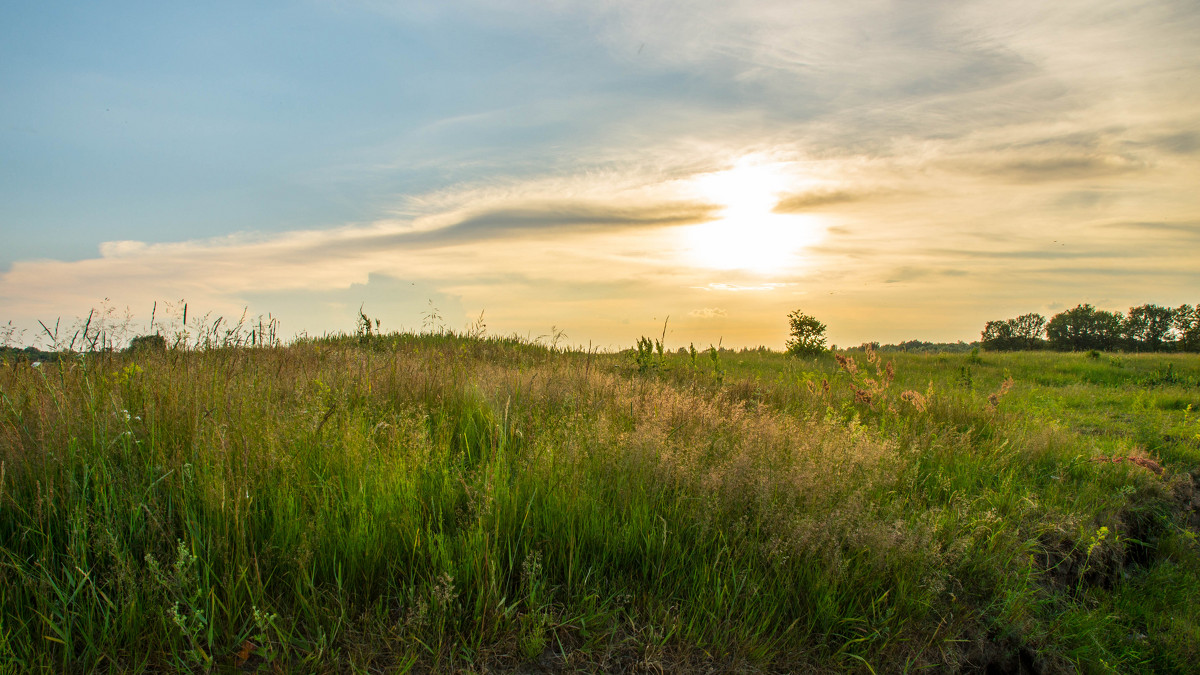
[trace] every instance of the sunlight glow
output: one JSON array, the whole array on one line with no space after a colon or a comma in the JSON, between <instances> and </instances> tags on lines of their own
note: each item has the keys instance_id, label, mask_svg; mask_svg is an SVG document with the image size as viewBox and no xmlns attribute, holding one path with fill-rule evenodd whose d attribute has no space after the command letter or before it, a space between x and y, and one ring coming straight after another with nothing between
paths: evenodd
<instances>
[{"instance_id":1,"label":"sunlight glow","mask_svg":"<svg viewBox=\"0 0 1200 675\"><path fill-rule=\"evenodd\" d=\"M803 263L798 254L803 247L817 243L825 230L819 218L804 214L778 214L771 212L782 194L797 187L797 179L789 173L784 164L758 164L746 159L732 169L698 176L689 185L700 198L723 205L722 219L685 228L683 238L686 262L694 266L723 270L738 270L761 274L772 274L791 269Z\"/></svg>"}]
</instances>

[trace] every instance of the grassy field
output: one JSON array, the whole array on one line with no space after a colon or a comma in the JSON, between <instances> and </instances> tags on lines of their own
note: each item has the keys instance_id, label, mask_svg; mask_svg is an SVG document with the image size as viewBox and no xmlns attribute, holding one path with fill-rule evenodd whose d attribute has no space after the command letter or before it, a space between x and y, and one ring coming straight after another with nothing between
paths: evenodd
<instances>
[{"instance_id":1,"label":"grassy field","mask_svg":"<svg viewBox=\"0 0 1200 675\"><path fill-rule=\"evenodd\" d=\"M592 354L497 338L398 334L307 340L289 346L95 354L39 364L11 359L0 370L0 672L50 671L385 672L469 671L968 672L1188 672L1200 658L1200 521L1200 359L1193 355L1010 353L875 356L861 351L803 360L767 352Z\"/></svg>"}]
</instances>

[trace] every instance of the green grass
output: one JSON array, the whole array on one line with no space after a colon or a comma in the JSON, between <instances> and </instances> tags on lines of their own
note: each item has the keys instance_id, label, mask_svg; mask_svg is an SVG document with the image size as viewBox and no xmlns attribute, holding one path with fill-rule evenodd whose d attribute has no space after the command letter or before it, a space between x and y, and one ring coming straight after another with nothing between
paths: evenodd
<instances>
[{"instance_id":1,"label":"green grass","mask_svg":"<svg viewBox=\"0 0 1200 675\"><path fill-rule=\"evenodd\" d=\"M276 347L94 354L39 366L13 360L0 368L0 671L338 671L385 672L538 668L554 671L684 670L917 672L1028 665L1047 671L1185 672L1200 654L1200 567L1194 525L1200 462L1200 361L1194 356L1030 353L854 356L854 365L757 352L587 354L505 339L436 334L343 336Z\"/></svg>"}]
</instances>

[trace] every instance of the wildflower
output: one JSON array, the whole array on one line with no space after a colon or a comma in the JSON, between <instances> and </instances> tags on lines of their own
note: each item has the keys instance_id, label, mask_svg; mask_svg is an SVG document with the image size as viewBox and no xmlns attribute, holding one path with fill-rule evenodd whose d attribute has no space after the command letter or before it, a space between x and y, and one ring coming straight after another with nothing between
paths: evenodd
<instances>
[{"instance_id":1,"label":"wildflower","mask_svg":"<svg viewBox=\"0 0 1200 675\"><path fill-rule=\"evenodd\" d=\"M857 371L857 365L853 359L853 358L844 356L840 354L834 354L836 360L841 367L845 369L849 373L854 375Z\"/></svg>"},{"instance_id":2,"label":"wildflower","mask_svg":"<svg viewBox=\"0 0 1200 675\"><path fill-rule=\"evenodd\" d=\"M1090 558L1095 548L1106 540L1109 531L1106 526L1101 526L1096 533L1091 539L1087 552L1087 556Z\"/></svg>"},{"instance_id":3,"label":"wildflower","mask_svg":"<svg viewBox=\"0 0 1200 675\"><path fill-rule=\"evenodd\" d=\"M864 345L866 354L866 360L870 363L878 365L879 361L879 358L876 352L875 353L874 345L868 343Z\"/></svg>"},{"instance_id":4,"label":"wildflower","mask_svg":"<svg viewBox=\"0 0 1200 675\"><path fill-rule=\"evenodd\" d=\"M920 393L914 390L906 390L900 394L900 399L909 403L920 412L924 412L927 407L927 398Z\"/></svg>"},{"instance_id":5,"label":"wildflower","mask_svg":"<svg viewBox=\"0 0 1200 675\"><path fill-rule=\"evenodd\" d=\"M997 407L1000 401L1011 389L1014 383L1013 377L1009 376L1003 382L999 390L991 394L987 398L988 402L993 408Z\"/></svg>"},{"instance_id":6,"label":"wildflower","mask_svg":"<svg viewBox=\"0 0 1200 675\"><path fill-rule=\"evenodd\" d=\"M459 595L455 590L454 585L454 577L446 572L439 576L437 584L432 590L432 594L436 603L440 608L445 609L449 607Z\"/></svg>"}]
</instances>

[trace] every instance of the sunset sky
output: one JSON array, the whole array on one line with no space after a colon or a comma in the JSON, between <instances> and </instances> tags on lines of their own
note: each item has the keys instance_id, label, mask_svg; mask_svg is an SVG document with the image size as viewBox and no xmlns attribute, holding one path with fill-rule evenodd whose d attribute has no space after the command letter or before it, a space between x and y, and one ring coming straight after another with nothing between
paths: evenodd
<instances>
[{"instance_id":1,"label":"sunset sky","mask_svg":"<svg viewBox=\"0 0 1200 675\"><path fill-rule=\"evenodd\" d=\"M388 330L419 329L434 306L447 327L460 330L483 313L489 333L536 337L561 328L568 343L621 348L668 325L667 345L784 346L788 311L799 308L827 323L830 343L976 340L985 322L1035 311L1047 316L1085 301L1113 311L1148 302L1174 306L1200 302L1200 5L1194 1L818 2L776 1L314 2L8 2L0 12L0 325L12 320L32 343L38 319L71 321L106 301L148 323L151 306L186 299L193 312L274 314L286 332L352 331L360 304Z\"/></svg>"}]
</instances>

